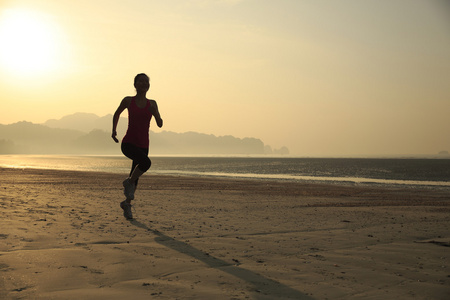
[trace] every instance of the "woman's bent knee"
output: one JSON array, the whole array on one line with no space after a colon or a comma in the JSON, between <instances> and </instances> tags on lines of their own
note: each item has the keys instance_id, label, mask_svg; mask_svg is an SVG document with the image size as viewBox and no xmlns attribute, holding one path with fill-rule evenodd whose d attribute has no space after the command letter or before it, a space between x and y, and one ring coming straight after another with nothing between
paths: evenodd
<instances>
[{"instance_id":1,"label":"woman's bent knee","mask_svg":"<svg viewBox=\"0 0 450 300\"><path fill-rule=\"evenodd\" d=\"M151 160L147 157L148 158L144 159L140 162L139 161L138 167L142 172L146 172L149 168L150 170L151 164Z\"/></svg>"}]
</instances>

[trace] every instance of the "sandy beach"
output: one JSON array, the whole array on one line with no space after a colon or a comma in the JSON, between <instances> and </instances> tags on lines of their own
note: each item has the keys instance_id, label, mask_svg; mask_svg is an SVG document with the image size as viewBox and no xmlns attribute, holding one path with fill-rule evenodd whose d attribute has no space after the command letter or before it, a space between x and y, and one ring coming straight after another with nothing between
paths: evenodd
<instances>
[{"instance_id":1,"label":"sandy beach","mask_svg":"<svg viewBox=\"0 0 450 300\"><path fill-rule=\"evenodd\" d=\"M450 188L438 189L325 184L148 175L142 177L133 205L134 220L125 220L118 203L124 199L121 186L124 175L103 173L1 168L0 201L2 215L0 222L0 299L294 299L450 299Z\"/></svg>"}]
</instances>

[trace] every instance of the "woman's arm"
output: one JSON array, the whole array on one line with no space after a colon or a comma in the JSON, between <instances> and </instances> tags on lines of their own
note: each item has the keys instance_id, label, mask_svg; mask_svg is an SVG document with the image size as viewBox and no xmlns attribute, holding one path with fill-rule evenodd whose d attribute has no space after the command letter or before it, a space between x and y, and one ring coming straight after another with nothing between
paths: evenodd
<instances>
[{"instance_id":1,"label":"woman's arm","mask_svg":"<svg viewBox=\"0 0 450 300\"><path fill-rule=\"evenodd\" d=\"M117 144L119 141L116 136L117 136L117 132L116 131L119 119L122 112L129 106L130 101L128 98L130 97L125 97L121 102L119 106L115 112L113 117L112 136L113 139Z\"/></svg>"},{"instance_id":2,"label":"woman's arm","mask_svg":"<svg viewBox=\"0 0 450 300\"><path fill-rule=\"evenodd\" d=\"M157 125L160 129L163 125L163 121L160 115L158 107L156 101L153 100L152 102L153 102L150 108L151 112L155 118L155 120L157 124Z\"/></svg>"}]
</instances>

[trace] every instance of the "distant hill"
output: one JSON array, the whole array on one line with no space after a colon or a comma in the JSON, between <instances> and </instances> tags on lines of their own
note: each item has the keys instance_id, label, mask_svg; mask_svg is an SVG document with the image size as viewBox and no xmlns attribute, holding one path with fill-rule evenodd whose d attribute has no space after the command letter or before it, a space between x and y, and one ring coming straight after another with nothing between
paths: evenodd
<instances>
[{"instance_id":1,"label":"distant hill","mask_svg":"<svg viewBox=\"0 0 450 300\"><path fill-rule=\"evenodd\" d=\"M25 154L66 153L70 148L71 143L76 139L80 137L84 134L83 132L69 129L50 128L46 126L23 121L8 125L0 125L0 154Z\"/></svg>"},{"instance_id":2,"label":"distant hill","mask_svg":"<svg viewBox=\"0 0 450 300\"><path fill-rule=\"evenodd\" d=\"M42 124L43 125L51 128L55 128L70 129L81 131L87 133L95 129L100 129L105 131L110 132L112 128L112 114L110 114L100 117L95 114L89 113L76 113L69 115L65 116L60 119L51 119ZM125 133L128 122L126 118L121 117L118 126L118 132Z\"/></svg>"},{"instance_id":3,"label":"distant hill","mask_svg":"<svg viewBox=\"0 0 450 300\"><path fill-rule=\"evenodd\" d=\"M45 122L43 125L52 128L56 128L73 129L88 132L96 128L94 123L100 118L96 115L91 113L77 113L65 116L58 120L56 119L51 119Z\"/></svg>"},{"instance_id":4,"label":"distant hill","mask_svg":"<svg viewBox=\"0 0 450 300\"><path fill-rule=\"evenodd\" d=\"M120 154L120 146L112 141L110 134L112 125L112 115L100 117L94 114L82 113L76 113L57 120L53 119L47 121L43 124L35 124L28 122L20 122L8 125L0 125L0 154ZM254 138L246 138L242 139L231 136L217 136L194 132L178 133L165 131L157 133L150 131L150 150L152 154L192 154L197 155L206 154L248 154L281 153L272 150L270 146L264 144L261 140ZM126 133L127 119L123 117L119 123L118 133L121 138ZM288 149L283 147L282 151L287 155Z\"/></svg>"},{"instance_id":5,"label":"distant hill","mask_svg":"<svg viewBox=\"0 0 450 300\"><path fill-rule=\"evenodd\" d=\"M261 140L253 138L246 138L242 139L231 136L216 136L193 132L179 133L164 131L160 133L151 132L151 147L150 151L155 153L176 154L264 154L264 144Z\"/></svg>"}]
</instances>

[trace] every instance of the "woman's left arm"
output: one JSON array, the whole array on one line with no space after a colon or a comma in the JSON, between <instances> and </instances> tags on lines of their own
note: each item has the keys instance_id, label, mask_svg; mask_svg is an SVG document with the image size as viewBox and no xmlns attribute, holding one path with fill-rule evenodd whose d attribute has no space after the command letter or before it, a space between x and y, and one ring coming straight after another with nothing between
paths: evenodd
<instances>
[{"instance_id":1,"label":"woman's left arm","mask_svg":"<svg viewBox=\"0 0 450 300\"><path fill-rule=\"evenodd\" d=\"M153 99L152 104L150 107L151 112L155 118L157 125L157 126L161 128L163 125L163 121L160 115L158 107L156 101L155 102Z\"/></svg>"}]
</instances>

